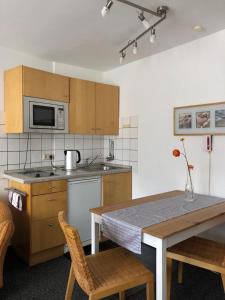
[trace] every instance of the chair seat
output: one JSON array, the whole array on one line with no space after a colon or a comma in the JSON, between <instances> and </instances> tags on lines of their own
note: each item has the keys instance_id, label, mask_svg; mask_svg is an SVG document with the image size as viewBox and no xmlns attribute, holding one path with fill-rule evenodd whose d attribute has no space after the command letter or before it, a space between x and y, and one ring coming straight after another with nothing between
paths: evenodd
<instances>
[{"instance_id":1,"label":"chair seat","mask_svg":"<svg viewBox=\"0 0 225 300\"><path fill-rule=\"evenodd\" d=\"M217 242L198 237L193 237L186 240L167 249L167 257L172 259L193 265L209 270L221 273L221 274L225 274L225 245L221 244Z\"/></svg>"},{"instance_id":2,"label":"chair seat","mask_svg":"<svg viewBox=\"0 0 225 300\"><path fill-rule=\"evenodd\" d=\"M141 284L145 282L146 278L149 278L149 280L153 285L154 280L153 278L153 274L134 257L130 252L125 249L119 247L101 252L95 255L91 255L86 257L88 265L92 274L94 278L96 288L95 292L100 292L105 290L109 291L110 288L114 289L116 286L118 291L128 289L139 283Z\"/></svg>"}]
</instances>

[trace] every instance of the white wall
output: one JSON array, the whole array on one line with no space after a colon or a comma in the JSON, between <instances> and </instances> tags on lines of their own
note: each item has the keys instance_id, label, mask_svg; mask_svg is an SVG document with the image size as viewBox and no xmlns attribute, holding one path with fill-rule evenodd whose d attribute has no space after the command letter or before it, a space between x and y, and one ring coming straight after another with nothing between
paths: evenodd
<instances>
[{"instance_id":1,"label":"white wall","mask_svg":"<svg viewBox=\"0 0 225 300\"><path fill-rule=\"evenodd\" d=\"M137 197L171 190L184 188L186 177L184 162L182 158L176 159L171 156L172 149L181 147L179 138L173 136L173 107L178 106L212 102L225 101L225 30L195 41L115 69L104 74L105 82L121 85L121 116L123 117L137 114L139 118L139 159L138 173L133 176L133 196ZM194 166L194 187L197 192L208 193L208 154L203 151L203 137L186 137L186 143L190 161ZM212 155L212 179L211 192L215 195L225 196L225 136L214 137L214 149ZM216 234L218 238L219 231L217 229Z\"/></svg>"}]
</instances>

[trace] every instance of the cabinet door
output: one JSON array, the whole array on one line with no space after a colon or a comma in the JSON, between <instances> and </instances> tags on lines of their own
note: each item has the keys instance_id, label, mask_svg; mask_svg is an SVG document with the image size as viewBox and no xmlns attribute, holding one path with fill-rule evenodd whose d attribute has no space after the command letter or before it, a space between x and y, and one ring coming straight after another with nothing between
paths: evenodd
<instances>
[{"instance_id":1,"label":"cabinet door","mask_svg":"<svg viewBox=\"0 0 225 300\"><path fill-rule=\"evenodd\" d=\"M31 68L27 67L23 67L23 95L28 96L47 99L51 100L69 102L69 78L64 76Z\"/></svg>"},{"instance_id":2,"label":"cabinet door","mask_svg":"<svg viewBox=\"0 0 225 300\"><path fill-rule=\"evenodd\" d=\"M69 116L69 129L71 133L82 134L95 134L95 83L89 81L72 78L70 81L70 93Z\"/></svg>"},{"instance_id":3,"label":"cabinet door","mask_svg":"<svg viewBox=\"0 0 225 300\"><path fill-rule=\"evenodd\" d=\"M66 214L67 210L67 192L56 192L58 193L54 193L43 195L33 196L32 199L31 203L32 209L32 220L40 220L58 216L59 211L64 211Z\"/></svg>"},{"instance_id":4,"label":"cabinet door","mask_svg":"<svg viewBox=\"0 0 225 300\"><path fill-rule=\"evenodd\" d=\"M109 205L124 202L131 200L132 200L132 175L131 171L126 173L112 174L103 176L103 205Z\"/></svg>"},{"instance_id":5,"label":"cabinet door","mask_svg":"<svg viewBox=\"0 0 225 300\"><path fill-rule=\"evenodd\" d=\"M65 244L65 239L59 223L57 217L53 218L46 219L39 221L35 221L31 223L31 253L35 253L61 245Z\"/></svg>"},{"instance_id":6,"label":"cabinet door","mask_svg":"<svg viewBox=\"0 0 225 300\"><path fill-rule=\"evenodd\" d=\"M96 134L109 135L117 135L119 131L119 87L103 84L96 83Z\"/></svg>"}]
</instances>

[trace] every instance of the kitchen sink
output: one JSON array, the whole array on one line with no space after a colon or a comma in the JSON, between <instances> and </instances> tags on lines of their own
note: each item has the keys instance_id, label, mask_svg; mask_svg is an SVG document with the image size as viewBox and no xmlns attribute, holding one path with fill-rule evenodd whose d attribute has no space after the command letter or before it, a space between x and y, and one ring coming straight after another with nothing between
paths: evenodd
<instances>
[{"instance_id":1,"label":"kitchen sink","mask_svg":"<svg viewBox=\"0 0 225 300\"><path fill-rule=\"evenodd\" d=\"M117 169L119 168L114 166L103 164L94 164L96 165L91 165L87 167L84 167L85 170L96 172L97 171L107 171L115 169Z\"/></svg>"}]
</instances>

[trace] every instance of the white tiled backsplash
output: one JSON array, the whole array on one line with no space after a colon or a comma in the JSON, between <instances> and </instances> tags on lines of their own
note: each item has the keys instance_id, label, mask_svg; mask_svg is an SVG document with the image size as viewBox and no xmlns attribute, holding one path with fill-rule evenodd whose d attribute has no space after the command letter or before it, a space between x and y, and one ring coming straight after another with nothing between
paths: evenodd
<instances>
[{"instance_id":1,"label":"white tiled backsplash","mask_svg":"<svg viewBox=\"0 0 225 300\"><path fill-rule=\"evenodd\" d=\"M49 166L51 165L50 161L45 161L42 159L44 154L54 154L54 164L59 165L64 165L64 149L78 149L81 153L82 162L85 162L86 158L93 157L100 153L102 154L102 159L107 157L109 154L109 139L113 139L115 144L115 159L111 162L128 165L132 165L135 173L138 169L138 121L137 116L127 118L121 118L120 123L119 136L87 136L67 134L41 134L31 133L28 141L28 134L5 134L3 131L3 125L0 125L0 175L3 170L20 169L24 168L25 160L27 160L26 168L32 167ZM0 180L0 191L6 183ZM26 153L27 145L28 147L28 152Z\"/></svg>"},{"instance_id":2,"label":"white tiled backsplash","mask_svg":"<svg viewBox=\"0 0 225 300\"><path fill-rule=\"evenodd\" d=\"M114 141L115 154L115 158L113 162L114 163L122 164L127 165L131 165L133 169L133 172L138 173L138 116L132 116L131 117L121 118L120 123L119 136L105 136L104 141L104 157L108 156L109 152L109 143L110 139Z\"/></svg>"}]
</instances>

